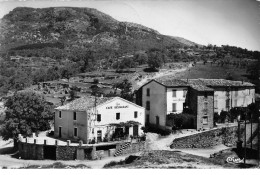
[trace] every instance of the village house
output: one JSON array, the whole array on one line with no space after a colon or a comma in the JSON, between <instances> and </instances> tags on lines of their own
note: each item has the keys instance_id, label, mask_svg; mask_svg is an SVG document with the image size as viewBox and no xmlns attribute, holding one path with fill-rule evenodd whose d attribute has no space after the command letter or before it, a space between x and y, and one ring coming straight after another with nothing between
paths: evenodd
<instances>
[{"instance_id":1,"label":"village house","mask_svg":"<svg viewBox=\"0 0 260 175\"><path fill-rule=\"evenodd\" d=\"M119 97L108 98L104 97L99 98L97 97L82 97L71 102L63 106L57 107L55 113L55 121L54 136L61 139L66 140L78 141L81 140L85 143L94 143L106 141L112 141L118 139L141 136L144 132L140 129L145 123L145 117L144 119L145 110L144 108Z\"/></svg>"},{"instance_id":2,"label":"village house","mask_svg":"<svg viewBox=\"0 0 260 175\"><path fill-rule=\"evenodd\" d=\"M213 128L213 120L214 112L219 113L222 111L228 111L234 107L245 107L250 104L255 102L255 85L247 82L226 80L222 79L190 79L186 80L182 79L163 80L157 79L159 80L152 80L147 83L138 89L136 93L136 102L137 104L146 108L145 112L146 116L146 124L155 127L162 129L171 129L167 124L167 115L171 114L182 113L184 109L189 109L196 117L194 124L194 126L197 130Z\"/></svg>"},{"instance_id":3,"label":"village house","mask_svg":"<svg viewBox=\"0 0 260 175\"><path fill-rule=\"evenodd\" d=\"M228 111L232 108L237 107L246 107L250 104L255 102L255 85L251 83L242 81L234 81L222 79L189 79L188 83L195 86L202 86L210 88L215 91L214 92L214 112L220 114L221 111Z\"/></svg>"}]
</instances>

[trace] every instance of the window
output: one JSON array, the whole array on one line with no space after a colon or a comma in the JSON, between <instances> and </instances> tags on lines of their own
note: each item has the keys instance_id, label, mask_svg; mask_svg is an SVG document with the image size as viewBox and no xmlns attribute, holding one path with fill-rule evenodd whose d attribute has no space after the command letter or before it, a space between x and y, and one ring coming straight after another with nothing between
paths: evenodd
<instances>
[{"instance_id":1,"label":"window","mask_svg":"<svg viewBox=\"0 0 260 175\"><path fill-rule=\"evenodd\" d=\"M97 114L97 121L100 122L101 120L101 114Z\"/></svg>"},{"instance_id":2,"label":"window","mask_svg":"<svg viewBox=\"0 0 260 175\"><path fill-rule=\"evenodd\" d=\"M203 111L205 115L208 113L208 102L204 102L204 104Z\"/></svg>"},{"instance_id":3,"label":"window","mask_svg":"<svg viewBox=\"0 0 260 175\"><path fill-rule=\"evenodd\" d=\"M235 99L234 102L234 106L237 107L237 99Z\"/></svg>"},{"instance_id":4,"label":"window","mask_svg":"<svg viewBox=\"0 0 260 175\"><path fill-rule=\"evenodd\" d=\"M147 101L146 104L146 110L150 110L150 101Z\"/></svg>"},{"instance_id":5,"label":"window","mask_svg":"<svg viewBox=\"0 0 260 175\"><path fill-rule=\"evenodd\" d=\"M185 89L183 92L183 98L186 98L187 91Z\"/></svg>"},{"instance_id":6,"label":"window","mask_svg":"<svg viewBox=\"0 0 260 175\"><path fill-rule=\"evenodd\" d=\"M73 120L76 120L76 112L73 112Z\"/></svg>"},{"instance_id":7,"label":"window","mask_svg":"<svg viewBox=\"0 0 260 175\"><path fill-rule=\"evenodd\" d=\"M172 112L176 112L177 111L176 108L176 103L173 103L172 106Z\"/></svg>"},{"instance_id":8,"label":"window","mask_svg":"<svg viewBox=\"0 0 260 175\"><path fill-rule=\"evenodd\" d=\"M146 92L147 96L150 96L150 89L148 88L146 89L147 93Z\"/></svg>"},{"instance_id":9,"label":"window","mask_svg":"<svg viewBox=\"0 0 260 175\"><path fill-rule=\"evenodd\" d=\"M136 110L134 113L134 118L137 118L138 116L138 112Z\"/></svg>"},{"instance_id":10,"label":"window","mask_svg":"<svg viewBox=\"0 0 260 175\"><path fill-rule=\"evenodd\" d=\"M77 128L74 128L74 137L77 137L78 136L78 132Z\"/></svg>"},{"instance_id":11,"label":"window","mask_svg":"<svg viewBox=\"0 0 260 175\"><path fill-rule=\"evenodd\" d=\"M119 120L120 118L120 113L116 113L116 119Z\"/></svg>"},{"instance_id":12,"label":"window","mask_svg":"<svg viewBox=\"0 0 260 175\"><path fill-rule=\"evenodd\" d=\"M146 120L148 124L149 123L149 119L150 117L148 113L146 116Z\"/></svg>"},{"instance_id":13,"label":"window","mask_svg":"<svg viewBox=\"0 0 260 175\"><path fill-rule=\"evenodd\" d=\"M176 93L177 91L176 90L172 90L172 97L176 97Z\"/></svg>"},{"instance_id":14,"label":"window","mask_svg":"<svg viewBox=\"0 0 260 175\"><path fill-rule=\"evenodd\" d=\"M59 118L61 118L61 111L59 111Z\"/></svg>"},{"instance_id":15,"label":"window","mask_svg":"<svg viewBox=\"0 0 260 175\"><path fill-rule=\"evenodd\" d=\"M216 100L214 100L214 108L217 109L218 109L218 101Z\"/></svg>"},{"instance_id":16,"label":"window","mask_svg":"<svg viewBox=\"0 0 260 175\"><path fill-rule=\"evenodd\" d=\"M208 124L208 118L209 117L205 116L204 115L202 123L204 124Z\"/></svg>"},{"instance_id":17,"label":"window","mask_svg":"<svg viewBox=\"0 0 260 175\"><path fill-rule=\"evenodd\" d=\"M226 107L228 110L229 106L229 99L227 99L226 102Z\"/></svg>"},{"instance_id":18,"label":"window","mask_svg":"<svg viewBox=\"0 0 260 175\"><path fill-rule=\"evenodd\" d=\"M238 96L238 90L236 88L235 92L235 96Z\"/></svg>"}]
</instances>

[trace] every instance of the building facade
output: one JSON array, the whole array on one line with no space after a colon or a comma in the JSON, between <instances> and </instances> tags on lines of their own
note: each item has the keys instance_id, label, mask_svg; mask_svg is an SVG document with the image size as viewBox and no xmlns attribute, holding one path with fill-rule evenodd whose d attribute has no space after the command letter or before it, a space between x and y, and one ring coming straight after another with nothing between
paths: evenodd
<instances>
[{"instance_id":1,"label":"building facade","mask_svg":"<svg viewBox=\"0 0 260 175\"><path fill-rule=\"evenodd\" d=\"M161 81L151 80L151 81L144 85L137 91L136 96L136 103L141 106L145 107L146 120L146 124L148 125L152 125L162 129L165 129L166 123L166 115L172 113L180 113L182 112L185 105L187 91L188 87L186 83L179 80L172 80L172 82L168 82L166 83Z\"/></svg>"},{"instance_id":2,"label":"building facade","mask_svg":"<svg viewBox=\"0 0 260 175\"><path fill-rule=\"evenodd\" d=\"M141 106L145 107L146 119L146 124L163 129L167 129L166 120L167 115L173 113L182 113L185 108L189 109L196 118L194 126L197 130L213 128L213 120L214 112L219 113L222 111L228 111L234 107L245 107L255 102L255 85L247 82L226 80L222 79L194 79L184 80L173 79L171 80L152 80L147 83L138 89L136 93L136 103Z\"/></svg>"},{"instance_id":3,"label":"building facade","mask_svg":"<svg viewBox=\"0 0 260 175\"><path fill-rule=\"evenodd\" d=\"M106 98L82 97L71 102L63 106L56 108L55 115L55 124L54 133L55 137L63 139L68 139L73 141L77 141L81 140L85 143L91 143L94 139L96 144L96 142L109 141L114 138L128 137L132 136L135 137L139 136L143 134L141 128L145 123L145 117L144 119L145 112L144 108L119 97L110 98Z\"/></svg>"},{"instance_id":4,"label":"building facade","mask_svg":"<svg viewBox=\"0 0 260 175\"><path fill-rule=\"evenodd\" d=\"M191 79L190 81L189 79L189 84L196 86L201 86L208 87L214 90L214 112L218 113L218 114L222 111L228 111L232 108L237 107L246 107L250 104L255 102L255 85L247 82L239 81L235 81L220 79Z\"/></svg>"}]
</instances>

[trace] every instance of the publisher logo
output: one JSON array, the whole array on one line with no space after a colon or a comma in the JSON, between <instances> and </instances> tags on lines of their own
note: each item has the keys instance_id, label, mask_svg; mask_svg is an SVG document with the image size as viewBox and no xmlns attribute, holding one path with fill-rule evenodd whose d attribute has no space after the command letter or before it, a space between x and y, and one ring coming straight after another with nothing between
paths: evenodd
<instances>
[{"instance_id":1,"label":"publisher logo","mask_svg":"<svg viewBox=\"0 0 260 175\"><path fill-rule=\"evenodd\" d=\"M243 159L232 157L227 157L226 162L229 163L242 163L244 159L243 157Z\"/></svg>"}]
</instances>

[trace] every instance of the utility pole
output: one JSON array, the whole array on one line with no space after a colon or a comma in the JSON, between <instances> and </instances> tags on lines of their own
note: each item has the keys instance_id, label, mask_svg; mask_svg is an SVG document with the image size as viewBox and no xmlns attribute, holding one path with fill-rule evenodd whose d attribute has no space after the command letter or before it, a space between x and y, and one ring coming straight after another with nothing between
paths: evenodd
<instances>
[{"instance_id":1,"label":"utility pole","mask_svg":"<svg viewBox=\"0 0 260 175\"><path fill-rule=\"evenodd\" d=\"M246 163L246 119L247 113L246 111L245 118L245 123L244 121L245 125L245 129L244 140L244 166Z\"/></svg>"},{"instance_id":2,"label":"utility pole","mask_svg":"<svg viewBox=\"0 0 260 175\"><path fill-rule=\"evenodd\" d=\"M251 114L250 123L251 121L251 141L250 139L251 143L251 152L252 150L252 142L253 138L252 137L253 133L252 126L252 115L254 114Z\"/></svg>"},{"instance_id":3,"label":"utility pole","mask_svg":"<svg viewBox=\"0 0 260 175\"><path fill-rule=\"evenodd\" d=\"M260 117L259 115L258 122L258 168L260 164L260 162L259 164L260 160ZM260 110L259 111L260 113Z\"/></svg>"}]
</instances>

